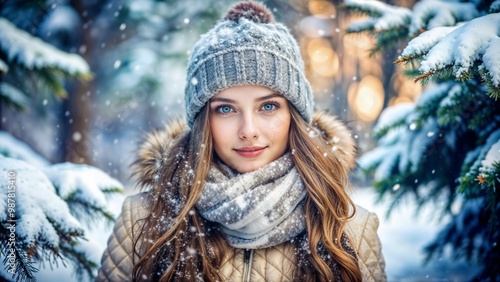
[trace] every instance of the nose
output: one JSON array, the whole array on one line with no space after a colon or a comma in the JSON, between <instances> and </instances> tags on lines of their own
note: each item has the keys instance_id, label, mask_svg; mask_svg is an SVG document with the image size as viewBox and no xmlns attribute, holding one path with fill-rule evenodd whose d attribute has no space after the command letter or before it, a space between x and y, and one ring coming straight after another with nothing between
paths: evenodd
<instances>
[{"instance_id":1,"label":"nose","mask_svg":"<svg viewBox=\"0 0 500 282\"><path fill-rule=\"evenodd\" d=\"M241 122L239 130L239 135L240 139L246 140L257 139L259 136L259 132L258 125L256 121L254 116L250 113L242 116Z\"/></svg>"}]
</instances>

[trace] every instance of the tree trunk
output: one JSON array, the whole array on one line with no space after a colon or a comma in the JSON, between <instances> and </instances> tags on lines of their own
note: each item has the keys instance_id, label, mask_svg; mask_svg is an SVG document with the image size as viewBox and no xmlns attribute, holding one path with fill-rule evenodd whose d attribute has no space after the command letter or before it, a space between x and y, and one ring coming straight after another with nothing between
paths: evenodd
<instances>
[{"instance_id":1,"label":"tree trunk","mask_svg":"<svg viewBox=\"0 0 500 282\"><path fill-rule=\"evenodd\" d=\"M92 96L94 86L92 81L75 81L72 87L71 92L65 104L65 110L63 110L63 115L67 110L70 114L66 118L71 120L63 130L65 145L63 148L64 159L70 162L92 164L91 152L93 147L90 134L91 126L91 115L90 115ZM85 47L81 55L93 69L92 51L91 27L81 29L81 45ZM81 0L75 0L70 2L80 17L85 13L85 7ZM86 19L82 17L82 22L85 23Z\"/></svg>"}]
</instances>

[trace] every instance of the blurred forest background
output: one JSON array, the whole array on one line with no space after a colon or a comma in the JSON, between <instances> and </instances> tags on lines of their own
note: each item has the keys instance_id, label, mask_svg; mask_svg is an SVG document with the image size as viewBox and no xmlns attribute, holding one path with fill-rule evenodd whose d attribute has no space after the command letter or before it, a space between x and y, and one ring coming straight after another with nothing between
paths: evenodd
<instances>
[{"instance_id":1,"label":"blurred forest background","mask_svg":"<svg viewBox=\"0 0 500 282\"><path fill-rule=\"evenodd\" d=\"M66 80L63 86L69 95L57 95L47 82L38 83L34 74L16 79L27 80L25 93L29 94L29 103L22 114L3 105L1 128L27 143L35 150L53 162L69 161L96 165L128 185L128 166L141 136L150 129L163 127L171 118L183 115L183 96L185 69L189 52L199 36L210 28L233 1L145 1L11 1L3 1L2 15L18 27L66 52L80 54L88 64L92 79ZM373 145L370 130L384 106L404 101L413 101L419 92L420 86L404 76L393 63L397 47L385 54L370 58L367 53L371 44L369 36L344 36L348 20L344 12L337 10L337 3L326 1L266 1L278 20L289 26L299 42L306 62L307 74L314 88L318 108L329 110L347 122L354 129L362 151ZM412 1L400 1L406 6L412 6ZM7 80L16 74L9 73L3 79Z\"/></svg>"},{"instance_id":2,"label":"blurred forest background","mask_svg":"<svg viewBox=\"0 0 500 282\"><path fill-rule=\"evenodd\" d=\"M95 166L123 184L123 194L135 193L129 167L145 132L166 126L172 118L183 116L185 73L189 52L199 36L212 27L234 1L226 0L163 0L94 0L14 1L0 0L0 94L0 132L6 132L50 163L68 162ZM329 111L338 116L352 129L361 155L375 148L379 137L374 135L374 129L382 111L390 106L416 104L424 88L408 76L404 65L394 63L408 42L400 39L376 52L371 52L379 42L376 37L346 33L350 24L367 16L349 12L341 1L305 0L269 0L264 2L274 13L276 19L289 27L299 43L306 66L307 76L313 86L317 108ZM472 255L445 249L446 242L432 241L442 248L434 247L435 256L427 256L429 263L424 265L423 247L438 234L441 227L452 221L455 195L448 203L443 214L436 214L434 205L423 205L421 200L436 200L431 197L419 197L415 180L415 200L403 201L402 193L396 195L397 201L384 200L385 194L404 190L392 182L372 187L372 179L357 171L353 176L356 201L377 212L381 220L381 237L390 281L460 281L471 279L481 267L474 266L483 263L477 252ZM393 0L385 3L411 9L417 1ZM492 251L489 266L499 262L495 238ZM105 230L95 233L105 242L110 231L108 224ZM110 207L116 214L123 198L119 197ZM498 214L495 190L493 216ZM479 7L493 1L475 1ZM498 123L498 114L488 116ZM394 208L392 215L386 218L386 212ZM95 272L95 265L88 268L89 273ZM381 16L377 11L368 16ZM93 255L98 261L100 253ZM455 242L461 249L464 244ZM498 174L493 186L498 184ZM491 281L498 279L494 274Z\"/></svg>"}]
</instances>

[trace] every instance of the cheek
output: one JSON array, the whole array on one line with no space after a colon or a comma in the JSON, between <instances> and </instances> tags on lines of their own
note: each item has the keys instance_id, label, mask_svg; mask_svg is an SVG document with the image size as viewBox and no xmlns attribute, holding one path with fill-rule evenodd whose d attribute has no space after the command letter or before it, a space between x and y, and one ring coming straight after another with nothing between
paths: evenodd
<instances>
[{"instance_id":1,"label":"cheek","mask_svg":"<svg viewBox=\"0 0 500 282\"><path fill-rule=\"evenodd\" d=\"M212 137L214 145L215 146L217 147L220 139L221 139L220 136L221 132L220 132L219 128L216 123L212 122L211 123L210 125Z\"/></svg>"},{"instance_id":2,"label":"cheek","mask_svg":"<svg viewBox=\"0 0 500 282\"><path fill-rule=\"evenodd\" d=\"M268 128L268 132L273 136L276 141L284 142L288 142L288 135L290 124L290 119L285 116L275 119L267 124Z\"/></svg>"},{"instance_id":3,"label":"cheek","mask_svg":"<svg viewBox=\"0 0 500 282\"><path fill-rule=\"evenodd\" d=\"M213 141L215 147L224 147L224 143L228 141L229 139L229 135L230 127L218 121L215 121L211 120L210 125L212 136Z\"/></svg>"}]
</instances>

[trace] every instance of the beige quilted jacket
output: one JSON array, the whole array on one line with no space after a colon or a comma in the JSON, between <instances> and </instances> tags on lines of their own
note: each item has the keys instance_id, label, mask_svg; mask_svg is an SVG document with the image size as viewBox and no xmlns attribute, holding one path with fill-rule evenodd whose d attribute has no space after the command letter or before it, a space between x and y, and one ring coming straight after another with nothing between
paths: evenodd
<instances>
[{"instance_id":1,"label":"beige quilted jacket","mask_svg":"<svg viewBox=\"0 0 500 282\"><path fill-rule=\"evenodd\" d=\"M291 244L285 243L274 247L247 252L235 248L233 253L228 254L226 263L220 269L222 275L228 281L292 281L291 274L296 264L296 258ZM131 281L132 259L132 244L131 227L136 220L145 217L143 194L127 197L123 205L122 213L116 223L101 261L102 265L98 274L97 281ZM379 224L377 216L358 206L356 216L347 224L346 233L358 256L358 263L363 276L363 281L386 281L384 258L381 253L381 245L376 232ZM135 171L139 178L139 186L149 186L154 185L154 179L158 174L170 142L184 132L187 128L182 123L173 122L166 130L150 134L140 149ZM355 163L355 143L346 127L332 116L324 113L315 113L313 123L325 139L332 140L337 148L336 153L340 155L344 166L351 169Z\"/></svg>"},{"instance_id":2,"label":"beige quilted jacket","mask_svg":"<svg viewBox=\"0 0 500 282\"><path fill-rule=\"evenodd\" d=\"M245 252L241 249L234 249L234 253L228 254L228 260L222 265L220 272L227 281L292 281L291 275L296 264L296 259L292 245L285 243L274 247ZM102 257L101 266L96 281L131 281L132 259L132 237L130 231L134 222L145 215L145 210L143 206L143 194L137 194L126 199L123 205L122 213L116 223L112 234L108 241L108 246ZM358 206L356 216L347 224L346 233L358 256L358 263L362 273L363 281L386 281L384 260L382 255L380 242L376 232L379 224L377 216Z\"/></svg>"}]
</instances>

